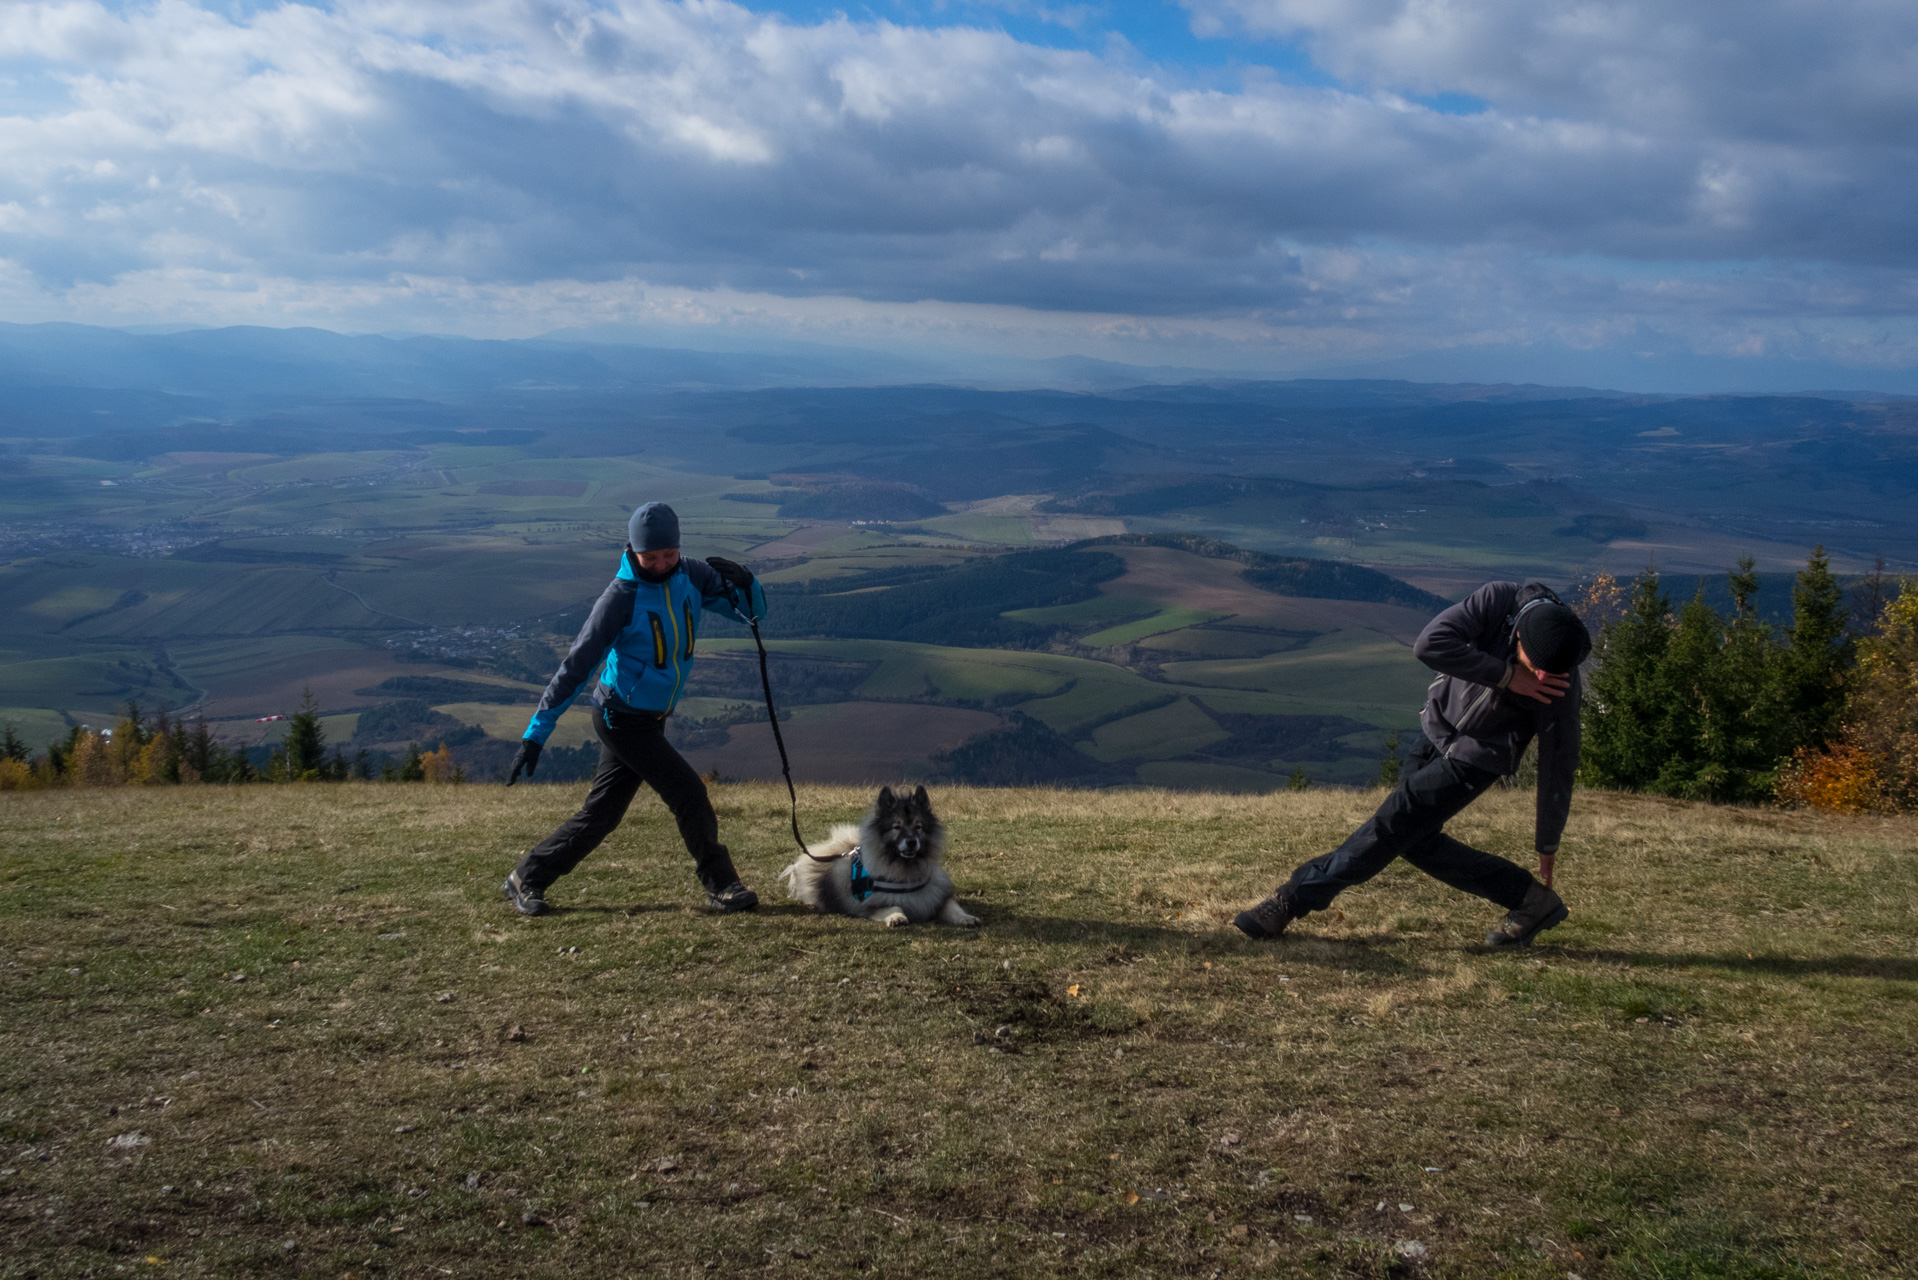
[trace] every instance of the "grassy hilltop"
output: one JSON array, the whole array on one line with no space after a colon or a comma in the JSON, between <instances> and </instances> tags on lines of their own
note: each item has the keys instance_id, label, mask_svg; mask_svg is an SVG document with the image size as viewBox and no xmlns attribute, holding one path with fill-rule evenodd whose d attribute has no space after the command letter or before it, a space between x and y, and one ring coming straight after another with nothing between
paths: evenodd
<instances>
[{"instance_id":1,"label":"grassy hilltop","mask_svg":"<svg viewBox=\"0 0 1918 1280\"><path fill-rule=\"evenodd\" d=\"M705 915L664 811L650 798L533 922L510 916L495 889L513 857L578 802L579 788L345 786L68 790L0 795L0 982L8 1044L0 1060L0 1276L877 1275L1819 1277L1918 1274L1912 1073L1918 1058L1918 823L1728 810L1603 794L1581 796L1560 866L1573 918L1525 955L1480 955L1473 944L1497 913L1398 867L1277 946L1253 946L1220 926L1299 858L1330 846L1377 800L1363 793L1219 794L939 790L957 883L984 928L887 930L780 905L772 875L787 859L783 789L726 785L715 794L725 834L767 907L746 918ZM1528 848L1529 795L1498 792L1464 817L1460 835L1517 857ZM802 821L810 833L859 811L864 791L808 787Z\"/></svg>"}]
</instances>

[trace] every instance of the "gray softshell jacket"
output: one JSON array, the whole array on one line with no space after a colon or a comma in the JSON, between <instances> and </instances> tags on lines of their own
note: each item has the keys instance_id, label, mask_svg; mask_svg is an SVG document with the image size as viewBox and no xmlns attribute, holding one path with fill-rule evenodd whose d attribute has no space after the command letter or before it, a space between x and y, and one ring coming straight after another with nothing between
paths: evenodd
<instances>
[{"instance_id":1,"label":"gray softshell jacket","mask_svg":"<svg viewBox=\"0 0 1918 1280\"><path fill-rule=\"evenodd\" d=\"M1445 757L1503 776L1514 773L1527 745L1536 737L1539 743L1535 846L1539 853L1556 853L1567 820L1581 747L1580 708L1583 681L1575 670L1567 694L1546 705L1507 689L1516 666L1516 622L1519 611L1530 602L1557 598L1543 582L1490 582L1432 619L1414 644L1415 657L1440 675L1431 683L1421 719L1423 731Z\"/></svg>"}]
</instances>

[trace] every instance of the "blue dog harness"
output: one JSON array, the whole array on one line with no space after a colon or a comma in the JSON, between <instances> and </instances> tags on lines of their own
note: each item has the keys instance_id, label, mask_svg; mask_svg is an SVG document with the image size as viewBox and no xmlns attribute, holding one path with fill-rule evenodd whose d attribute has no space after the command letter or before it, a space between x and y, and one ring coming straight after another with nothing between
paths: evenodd
<instances>
[{"instance_id":1,"label":"blue dog harness","mask_svg":"<svg viewBox=\"0 0 1918 1280\"><path fill-rule=\"evenodd\" d=\"M844 856L851 858L850 871L850 891L855 899L862 903L875 892L898 893L912 892L924 887L930 881L930 877L917 883L907 884L877 880L868 872L863 860L863 848L857 846Z\"/></svg>"}]
</instances>

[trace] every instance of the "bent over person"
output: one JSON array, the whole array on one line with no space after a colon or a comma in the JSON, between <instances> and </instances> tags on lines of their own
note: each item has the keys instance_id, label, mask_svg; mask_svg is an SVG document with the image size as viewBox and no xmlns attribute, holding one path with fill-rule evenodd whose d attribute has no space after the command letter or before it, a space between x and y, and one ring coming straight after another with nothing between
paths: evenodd
<instances>
[{"instance_id":1,"label":"bent over person","mask_svg":"<svg viewBox=\"0 0 1918 1280\"><path fill-rule=\"evenodd\" d=\"M710 610L743 622L760 620L766 611L762 589L748 570L724 558L681 559L678 517L670 507L656 502L639 506L629 521L629 539L616 577L599 597L526 728L507 783L534 774L545 740L588 679L597 676L590 693L595 731L601 745L599 764L583 806L523 858L501 887L507 899L525 916L546 912L546 888L575 867L618 826L642 782L651 786L672 812L710 906L721 913L755 908L758 896L740 881L727 848L719 842L716 816L703 781L666 738L665 724L686 686L701 610Z\"/></svg>"},{"instance_id":2,"label":"bent over person","mask_svg":"<svg viewBox=\"0 0 1918 1280\"><path fill-rule=\"evenodd\" d=\"M1398 857L1447 884L1505 907L1509 914L1484 939L1490 947L1523 946L1570 914L1550 885L1553 861L1566 823L1580 748L1580 665L1591 650L1590 636L1581 619L1542 583L1491 582L1432 619L1415 642L1414 655L1440 675L1431 684L1421 718L1422 735L1398 785L1368 821L1338 848L1299 867L1284 886L1234 919L1239 930L1256 939L1277 938L1293 920L1328 907L1339 892L1373 877ZM1539 742L1535 838L1545 882L1505 859L1473 848L1443 833L1443 826L1502 776L1511 775L1534 737Z\"/></svg>"}]
</instances>

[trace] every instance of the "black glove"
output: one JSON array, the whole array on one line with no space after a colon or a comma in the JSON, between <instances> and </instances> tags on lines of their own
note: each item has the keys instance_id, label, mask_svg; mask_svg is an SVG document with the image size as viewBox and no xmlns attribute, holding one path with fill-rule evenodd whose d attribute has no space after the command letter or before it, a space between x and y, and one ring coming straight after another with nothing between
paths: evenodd
<instances>
[{"instance_id":1,"label":"black glove","mask_svg":"<svg viewBox=\"0 0 1918 1280\"><path fill-rule=\"evenodd\" d=\"M512 762L506 785L510 787L518 779L522 772L530 779L534 775L543 747L541 743L530 739L521 739L517 753Z\"/></svg>"},{"instance_id":2,"label":"black glove","mask_svg":"<svg viewBox=\"0 0 1918 1280\"><path fill-rule=\"evenodd\" d=\"M706 558L706 562L723 580L742 591L749 591L754 581L754 575L742 565L722 557L712 556Z\"/></svg>"}]
</instances>

